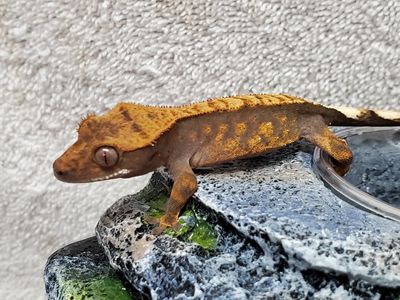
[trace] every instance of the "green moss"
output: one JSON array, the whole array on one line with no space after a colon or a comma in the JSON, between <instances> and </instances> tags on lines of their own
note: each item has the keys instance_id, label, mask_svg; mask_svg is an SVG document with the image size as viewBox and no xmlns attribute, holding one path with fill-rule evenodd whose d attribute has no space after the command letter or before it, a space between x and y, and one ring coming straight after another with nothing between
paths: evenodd
<instances>
[{"instance_id":1,"label":"green moss","mask_svg":"<svg viewBox=\"0 0 400 300\"><path fill-rule=\"evenodd\" d=\"M60 299L73 300L89 299L104 300L112 299L119 300L131 300L133 299L129 293L124 287L122 283L118 277L114 276L100 276L84 279L80 278L61 280L60 285L62 289L61 296L63 297Z\"/></svg>"},{"instance_id":2,"label":"green moss","mask_svg":"<svg viewBox=\"0 0 400 300\"><path fill-rule=\"evenodd\" d=\"M203 248L207 250L215 250L217 246L218 239L217 238L217 234L214 226L202 219L200 219L190 235L189 236L189 240L199 245Z\"/></svg>"},{"instance_id":3,"label":"green moss","mask_svg":"<svg viewBox=\"0 0 400 300\"><path fill-rule=\"evenodd\" d=\"M208 250L212 250L216 249L218 239L216 230L214 225L207 221L207 214L198 210L192 205L188 205L179 218L180 228L176 231L168 227L163 233L177 238L183 241L195 243L204 249ZM160 218L164 213L164 207L169 195L165 193L161 193L147 202L150 207L145 216L145 221L147 217L153 217Z\"/></svg>"},{"instance_id":4,"label":"green moss","mask_svg":"<svg viewBox=\"0 0 400 300\"><path fill-rule=\"evenodd\" d=\"M193 230L196 225L197 221L194 212L190 209L186 209L180 217L179 220L180 226L177 231L174 230L170 228L168 228L163 232L166 234L175 237L180 238L180 239L185 241L189 241L188 236Z\"/></svg>"},{"instance_id":5,"label":"green moss","mask_svg":"<svg viewBox=\"0 0 400 300\"><path fill-rule=\"evenodd\" d=\"M153 217L159 218L160 217L164 214L164 206L168 199L168 197L166 194L162 193L156 197L152 198L148 203L150 207L148 211L147 210L146 215Z\"/></svg>"}]
</instances>

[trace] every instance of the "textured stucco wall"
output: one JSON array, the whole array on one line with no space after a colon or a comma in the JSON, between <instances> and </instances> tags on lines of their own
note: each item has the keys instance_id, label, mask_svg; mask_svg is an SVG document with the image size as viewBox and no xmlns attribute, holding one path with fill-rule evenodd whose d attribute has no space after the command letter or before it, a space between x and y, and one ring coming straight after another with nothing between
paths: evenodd
<instances>
[{"instance_id":1,"label":"textured stucco wall","mask_svg":"<svg viewBox=\"0 0 400 300\"><path fill-rule=\"evenodd\" d=\"M94 227L101 213L120 196L135 191L144 184L145 178L75 185L58 182L53 178L51 166L53 161L75 137L75 127L81 117L90 112L102 113L120 100L131 100L147 103L173 104L223 95L252 92L285 92L328 103L400 109L400 49L400 2L396 1L290 1L186 1L112 1L0 0L0 146L0 206L1 210L0 235L0 299L44 299L42 273L47 256L61 246L93 234Z\"/></svg>"}]
</instances>

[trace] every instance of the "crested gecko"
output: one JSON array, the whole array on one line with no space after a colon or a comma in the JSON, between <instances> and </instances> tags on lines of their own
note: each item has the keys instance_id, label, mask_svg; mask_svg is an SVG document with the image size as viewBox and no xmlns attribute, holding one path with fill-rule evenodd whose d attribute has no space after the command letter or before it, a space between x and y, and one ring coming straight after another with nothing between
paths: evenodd
<instances>
[{"instance_id":1,"label":"crested gecko","mask_svg":"<svg viewBox=\"0 0 400 300\"><path fill-rule=\"evenodd\" d=\"M285 146L303 138L323 149L335 162L334 169L343 176L349 169L352 159L352 153L344 140L337 137L329 130L328 125L347 126L391 126L400 125L400 113L365 109L337 108L316 104L297 97L281 94L252 94L246 95L217 98L182 106L168 107L150 106L132 103L119 103L111 110L102 116L90 115L79 124L77 141L64 152L53 164L54 175L60 180L67 182L87 182L143 175L162 166L166 167L174 182L165 209L165 215L158 220L160 230L169 227L177 227L180 211L197 189L197 182L193 169L216 164L231 160L257 156Z\"/></svg>"}]
</instances>

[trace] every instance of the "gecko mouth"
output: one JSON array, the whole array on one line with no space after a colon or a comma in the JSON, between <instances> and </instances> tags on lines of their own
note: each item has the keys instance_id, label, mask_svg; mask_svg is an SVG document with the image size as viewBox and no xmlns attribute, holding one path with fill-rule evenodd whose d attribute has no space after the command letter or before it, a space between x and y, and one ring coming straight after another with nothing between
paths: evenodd
<instances>
[{"instance_id":1,"label":"gecko mouth","mask_svg":"<svg viewBox=\"0 0 400 300\"><path fill-rule=\"evenodd\" d=\"M129 174L131 174L131 170L127 169L121 169L109 174L103 171L91 172L87 169L83 169L78 171L76 169L69 167L70 166L65 167L63 162L58 159L54 162L53 166L53 170L54 174L57 179L65 182L76 183L85 183L89 182L100 181L114 178L125 177L129 177ZM106 173L103 176L93 177L93 173L98 174ZM113 172L110 169L109 172Z\"/></svg>"},{"instance_id":2,"label":"gecko mouth","mask_svg":"<svg viewBox=\"0 0 400 300\"><path fill-rule=\"evenodd\" d=\"M106 180L128 175L130 172L130 170L126 169L122 169L116 172L105 176L93 178L87 181L89 182L93 182Z\"/></svg>"}]
</instances>

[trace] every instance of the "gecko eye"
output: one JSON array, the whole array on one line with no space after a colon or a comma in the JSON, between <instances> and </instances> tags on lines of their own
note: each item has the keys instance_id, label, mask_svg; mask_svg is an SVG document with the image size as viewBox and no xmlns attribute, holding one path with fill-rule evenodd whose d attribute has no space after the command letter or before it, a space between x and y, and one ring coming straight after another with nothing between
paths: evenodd
<instances>
[{"instance_id":1,"label":"gecko eye","mask_svg":"<svg viewBox=\"0 0 400 300\"><path fill-rule=\"evenodd\" d=\"M104 167L111 167L115 165L117 163L118 159L118 153L116 149L112 147L108 146L105 146L98 148L95 153L94 158L95 162Z\"/></svg>"}]
</instances>

